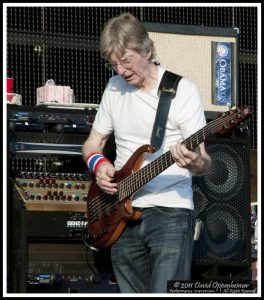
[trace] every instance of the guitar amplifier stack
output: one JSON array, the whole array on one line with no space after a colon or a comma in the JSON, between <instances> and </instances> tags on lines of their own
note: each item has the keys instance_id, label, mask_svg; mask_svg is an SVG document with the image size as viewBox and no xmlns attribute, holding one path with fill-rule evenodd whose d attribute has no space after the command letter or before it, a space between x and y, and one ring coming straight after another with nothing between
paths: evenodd
<instances>
[{"instance_id":1,"label":"guitar amplifier stack","mask_svg":"<svg viewBox=\"0 0 264 300\"><path fill-rule=\"evenodd\" d=\"M95 105L70 108L40 106L34 107L25 107L9 105L7 113L8 143L8 153L9 159L7 200L8 228L8 292L19 293L32 293L36 292L57 293L74 293L83 292L92 293L96 292L109 293L116 292L117 286L113 276L109 250L100 250L97 254L86 245L87 221L86 217L87 193L92 180L83 161L81 154L81 147L88 136L97 111ZM110 153L112 149L108 145L105 155L111 159Z\"/></svg>"}]
</instances>

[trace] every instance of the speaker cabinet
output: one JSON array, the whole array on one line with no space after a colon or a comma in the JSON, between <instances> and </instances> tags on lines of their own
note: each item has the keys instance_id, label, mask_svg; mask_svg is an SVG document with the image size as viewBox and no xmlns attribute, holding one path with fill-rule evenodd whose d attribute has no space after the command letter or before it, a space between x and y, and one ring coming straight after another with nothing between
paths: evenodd
<instances>
[{"instance_id":1,"label":"speaker cabinet","mask_svg":"<svg viewBox=\"0 0 264 300\"><path fill-rule=\"evenodd\" d=\"M200 26L172 24L153 23L145 22L144 24L148 32L150 37L154 42L157 54L158 60L162 66L172 72L179 74L195 83L199 90L205 111L226 111L231 106L235 106L238 99L238 30L235 28ZM215 69L219 61L226 68L221 68L221 72L225 72L228 70L225 58L218 59L215 55L216 51L215 47L220 42L231 46L231 50L224 53L230 55L230 73L221 74L221 78L218 78L219 72ZM229 84L230 90L230 95L226 97L225 93L221 93L218 86L221 82L224 75L225 77L225 85ZM232 102L230 105L226 104L230 100ZM226 90L226 88L222 88L222 92ZM221 102L218 101L221 94ZM226 102L227 98L230 99Z\"/></svg>"},{"instance_id":2,"label":"speaker cabinet","mask_svg":"<svg viewBox=\"0 0 264 300\"><path fill-rule=\"evenodd\" d=\"M196 266L200 266L200 270L204 270L205 266L212 267L218 266L218 271L214 271L210 270L210 277L221 277L220 270L226 270L226 276L230 277L235 276L230 269L231 268L237 272L238 268L242 268L243 274L238 276L250 276L249 272L251 256L251 238L250 215L250 157L249 140L246 133L234 137L222 138L214 136L206 141L206 148L212 159L212 165L208 174L201 177L194 177L193 181L195 217L200 223L202 228L198 239L194 241L193 261ZM200 277L199 272L197 268L195 274Z\"/></svg>"}]
</instances>

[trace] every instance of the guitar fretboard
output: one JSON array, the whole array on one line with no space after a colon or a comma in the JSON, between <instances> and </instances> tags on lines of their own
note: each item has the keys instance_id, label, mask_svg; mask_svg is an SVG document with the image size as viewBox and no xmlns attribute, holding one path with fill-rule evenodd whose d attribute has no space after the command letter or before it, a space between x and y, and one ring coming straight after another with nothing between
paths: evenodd
<instances>
[{"instance_id":1,"label":"guitar fretboard","mask_svg":"<svg viewBox=\"0 0 264 300\"><path fill-rule=\"evenodd\" d=\"M150 163L129 176L119 183L118 186L119 201L128 198L130 196L152 179L158 175L173 164L175 163L170 151L168 151ZM193 150L208 137L222 129L230 128L235 126L239 122L233 122L234 118L240 118L240 109L236 113L230 112L221 114L222 116L212 121L182 142L189 151Z\"/></svg>"}]
</instances>

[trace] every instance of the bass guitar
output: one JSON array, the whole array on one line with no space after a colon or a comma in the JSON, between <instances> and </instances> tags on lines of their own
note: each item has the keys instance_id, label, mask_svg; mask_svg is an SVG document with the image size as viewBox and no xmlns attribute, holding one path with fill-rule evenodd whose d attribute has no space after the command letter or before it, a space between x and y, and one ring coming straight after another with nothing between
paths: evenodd
<instances>
[{"instance_id":1,"label":"bass guitar","mask_svg":"<svg viewBox=\"0 0 264 300\"><path fill-rule=\"evenodd\" d=\"M121 235L128 221L140 218L142 212L133 208L131 197L134 193L151 180L170 166L175 163L170 151L168 151L147 165L140 169L144 152L154 153L154 148L150 145L143 145L135 151L128 161L120 170L115 172L115 180L118 184L118 191L114 196L101 191L94 180L91 185L88 192L87 209L87 215L88 221L87 225L88 233L88 243L92 249L103 247L110 247ZM211 135L216 133L223 134L230 130L247 118L251 114L250 107L243 107L234 109L220 114L216 119L210 122L204 127L183 141L188 150L192 150Z\"/></svg>"}]
</instances>

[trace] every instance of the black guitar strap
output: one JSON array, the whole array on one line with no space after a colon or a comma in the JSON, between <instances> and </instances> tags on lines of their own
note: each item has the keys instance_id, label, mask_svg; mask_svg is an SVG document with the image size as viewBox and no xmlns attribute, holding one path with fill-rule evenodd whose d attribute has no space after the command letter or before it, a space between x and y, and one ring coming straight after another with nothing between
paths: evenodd
<instances>
[{"instance_id":1,"label":"black guitar strap","mask_svg":"<svg viewBox=\"0 0 264 300\"><path fill-rule=\"evenodd\" d=\"M169 71L165 71L159 86L158 92L158 96L160 97L157 109L156 117L153 128L151 140L151 144L154 148L155 152L160 149L163 139L166 127L166 124L171 101L175 96L177 91L178 84L182 77L180 75L173 73Z\"/></svg>"}]
</instances>

